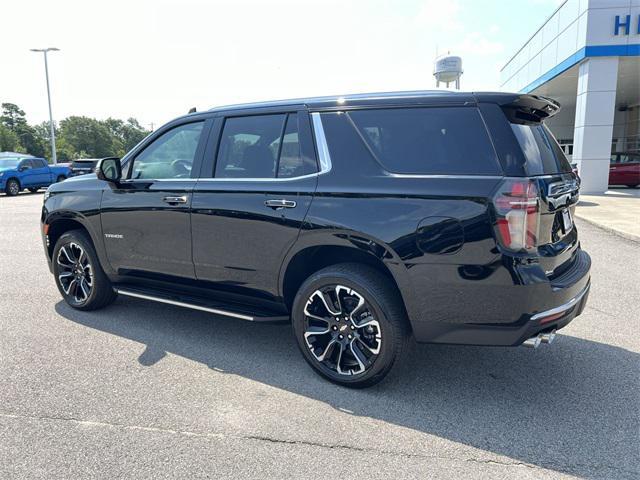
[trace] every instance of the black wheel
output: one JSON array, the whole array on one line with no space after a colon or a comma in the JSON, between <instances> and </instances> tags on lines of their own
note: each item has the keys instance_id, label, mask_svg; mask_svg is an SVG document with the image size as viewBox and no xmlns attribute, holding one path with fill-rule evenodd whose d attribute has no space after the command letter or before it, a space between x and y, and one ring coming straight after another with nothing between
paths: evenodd
<instances>
[{"instance_id":1,"label":"black wheel","mask_svg":"<svg viewBox=\"0 0 640 480\"><path fill-rule=\"evenodd\" d=\"M5 193L9 196L14 196L18 195L21 189L20 182L16 179L9 179L6 184L5 189Z\"/></svg>"},{"instance_id":2,"label":"black wheel","mask_svg":"<svg viewBox=\"0 0 640 480\"><path fill-rule=\"evenodd\" d=\"M31 193L35 193L38 192L39 188L28 188L28 189Z\"/></svg>"},{"instance_id":3,"label":"black wheel","mask_svg":"<svg viewBox=\"0 0 640 480\"><path fill-rule=\"evenodd\" d=\"M64 181L67 178L63 175L59 175L56 180L57 183Z\"/></svg>"},{"instance_id":4,"label":"black wheel","mask_svg":"<svg viewBox=\"0 0 640 480\"><path fill-rule=\"evenodd\" d=\"M75 230L63 234L56 243L53 253L53 270L56 284L62 296L71 307L81 310L93 310L101 308L112 302L117 296L109 280L102 269L92 243L87 234L79 230Z\"/></svg>"},{"instance_id":5,"label":"black wheel","mask_svg":"<svg viewBox=\"0 0 640 480\"><path fill-rule=\"evenodd\" d=\"M346 263L328 267L315 273L302 284L294 300L292 316L293 327L297 342L305 359L320 375L333 382L347 387L362 388L376 384L385 377L405 348L409 337L408 323L399 292L385 275L366 265Z\"/></svg>"}]
</instances>

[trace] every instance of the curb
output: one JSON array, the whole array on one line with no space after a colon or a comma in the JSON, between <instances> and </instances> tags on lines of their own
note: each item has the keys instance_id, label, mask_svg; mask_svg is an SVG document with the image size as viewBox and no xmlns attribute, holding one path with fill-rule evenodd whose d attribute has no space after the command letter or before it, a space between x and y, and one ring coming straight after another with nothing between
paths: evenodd
<instances>
[{"instance_id":1,"label":"curb","mask_svg":"<svg viewBox=\"0 0 640 480\"><path fill-rule=\"evenodd\" d=\"M588 218L576 213L574 216L600 229L617 236L636 243L640 243L640 236L634 235L609 226L605 225L594 220Z\"/></svg>"}]
</instances>

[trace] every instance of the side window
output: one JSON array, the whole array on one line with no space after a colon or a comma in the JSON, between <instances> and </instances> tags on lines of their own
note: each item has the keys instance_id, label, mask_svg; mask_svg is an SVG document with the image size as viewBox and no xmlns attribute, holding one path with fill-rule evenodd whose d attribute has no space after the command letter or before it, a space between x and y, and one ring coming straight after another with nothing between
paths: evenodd
<instances>
[{"instance_id":1,"label":"side window","mask_svg":"<svg viewBox=\"0 0 640 480\"><path fill-rule=\"evenodd\" d=\"M215 178L291 178L313 173L318 170L314 161L301 155L298 115L294 113L226 118L216 159Z\"/></svg>"},{"instance_id":2,"label":"side window","mask_svg":"<svg viewBox=\"0 0 640 480\"><path fill-rule=\"evenodd\" d=\"M278 178L288 178L297 177L314 173L317 171L317 165L312 159L306 158L301 154L300 138L298 124L298 114L289 114L283 137L281 150L278 165Z\"/></svg>"},{"instance_id":3,"label":"side window","mask_svg":"<svg viewBox=\"0 0 640 480\"><path fill-rule=\"evenodd\" d=\"M20 163L20 167L19 168L24 170L25 169L29 170L33 168L33 164L31 160L24 160Z\"/></svg>"},{"instance_id":4,"label":"side window","mask_svg":"<svg viewBox=\"0 0 640 480\"><path fill-rule=\"evenodd\" d=\"M130 179L169 179L190 178L191 171L204 122L196 122L179 126L165 133L155 140L134 158Z\"/></svg>"},{"instance_id":5,"label":"side window","mask_svg":"<svg viewBox=\"0 0 640 480\"><path fill-rule=\"evenodd\" d=\"M278 156L285 118L284 114L226 118L216 160L215 177L220 178L275 178L276 161Z\"/></svg>"},{"instance_id":6,"label":"side window","mask_svg":"<svg viewBox=\"0 0 640 480\"><path fill-rule=\"evenodd\" d=\"M384 168L391 172L406 174L457 174L494 175L500 173L496 155L477 108L461 107L453 107L447 108L431 107L425 108L369 109L352 111L348 114Z\"/></svg>"},{"instance_id":7,"label":"side window","mask_svg":"<svg viewBox=\"0 0 640 480\"><path fill-rule=\"evenodd\" d=\"M43 168L46 166L44 161L41 159L32 159L33 167L34 168Z\"/></svg>"}]
</instances>

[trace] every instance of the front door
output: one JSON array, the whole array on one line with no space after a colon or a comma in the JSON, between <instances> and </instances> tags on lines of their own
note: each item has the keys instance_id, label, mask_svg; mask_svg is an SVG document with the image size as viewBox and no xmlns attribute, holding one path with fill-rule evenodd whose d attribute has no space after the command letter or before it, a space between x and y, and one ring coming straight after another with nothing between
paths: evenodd
<instances>
[{"instance_id":1,"label":"front door","mask_svg":"<svg viewBox=\"0 0 640 480\"><path fill-rule=\"evenodd\" d=\"M268 300L277 295L278 275L282 260L295 241L311 202L317 182L317 167L311 139L311 130L306 112L287 112L261 115L234 116L218 121L203 164L203 173L194 190L192 206L193 253L197 279L213 283L213 287L239 294L259 295Z\"/></svg>"},{"instance_id":2,"label":"front door","mask_svg":"<svg viewBox=\"0 0 640 480\"><path fill-rule=\"evenodd\" d=\"M20 183L22 188L26 188L33 187L36 183L36 174L35 174L32 161L29 159L23 159L20 164L18 168L20 172Z\"/></svg>"},{"instance_id":3,"label":"front door","mask_svg":"<svg viewBox=\"0 0 640 480\"><path fill-rule=\"evenodd\" d=\"M110 264L120 275L161 275L190 278L194 277L191 244L190 211L194 181L204 146L206 129L203 120L168 127L154 136L125 166L126 178L117 186L106 186L101 205L101 217L105 246Z\"/></svg>"}]
</instances>

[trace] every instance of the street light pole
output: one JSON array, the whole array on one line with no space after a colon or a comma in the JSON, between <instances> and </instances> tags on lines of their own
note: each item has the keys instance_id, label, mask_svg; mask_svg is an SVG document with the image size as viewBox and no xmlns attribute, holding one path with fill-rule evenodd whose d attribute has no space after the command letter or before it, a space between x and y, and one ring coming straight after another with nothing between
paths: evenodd
<instances>
[{"instance_id":1,"label":"street light pole","mask_svg":"<svg viewBox=\"0 0 640 480\"><path fill-rule=\"evenodd\" d=\"M48 48L44 49L31 49L31 51L36 52L41 52L44 54L45 70L47 91L50 122L50 135L51 145L52 163L55 164L57 163L56 147L55 142L55 132L52 112L51 99L49 79L47 53L50 51L59 51L59 48Z\"/></svg>"}]
</instances>

